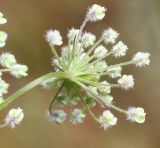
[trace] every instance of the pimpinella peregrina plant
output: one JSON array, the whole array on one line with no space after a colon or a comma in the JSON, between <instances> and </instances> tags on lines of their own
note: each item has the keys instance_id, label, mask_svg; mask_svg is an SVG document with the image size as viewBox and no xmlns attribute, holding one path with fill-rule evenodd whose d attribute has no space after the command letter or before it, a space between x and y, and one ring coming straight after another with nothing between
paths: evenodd
<instances>
[{"instance_id":1,"label":"pimpinella peregrina plant","mask_svg":"<svg viewBox=\"0 0 160 148\"><path fill-rule=\"evenodd\" d=\"M74 124L83 123L86 116L86 112L102 127L106 130L108 128L112 126L117 124L117 118L111 112L112 109L122 113L126 116L127 120L134 121L138 123L144 123L146 113L145 113L143 108L139 107L129 107L128 110L124 110L114 105L113 98L110 94L112 88L118 87L127 90L134 87L134 79L132 75L122 74L122 67L133 64L138 67L142 67L150 64L149 58L150 54L146 52L139 52L135 54L131 60L122 63L110 65L106 62L107 58L112 55L113 57L118 58L126 55L128 48L122 41L118 41L119 33L111 28L107 28L103 31L101 36L97 39L96 36L91 33L83 30L87 23L92 22L99 21L103 19L107 10L107 9L96 4L93 4L88 10L84 21L79 29L72 28L69 30L67 35L68 39L68 44L63 46L58 51L55 47L61 46L63 42L60 32L57 30L51 30L47 31L45 38L51 48L53 55L52 65L55 67L55 72L51 72L37 79L25 86L9 97L0 105L0 110L15 100L23 94L36 86L40 84L47 89L52 89L57 88L57 91L51 102L49 106L48 114L49 120L57 124L61 124L68 118L70 122ZM93 113L92 108L100 106L104 110L102 114L98 117ZM110 78L116 79L117 83L113 84L109 82ZM54 109L54 104L58 104L57 109ZM62 53L59 55L57 51ZM66 113L66 108L68 109ZM65 112L63 109L64 106ZM102 80L102 76L104 80Z\"/></svg>"},{"instance_id":2,"label":"pimpinella peregrina plant","mask_svg":"<svg viewBox=\"0 0 160 148\"><path fill-rule=\"evenodd\" d=\"M18 64L14 55L8 52L2 52L0 56L0 64L2 68L0 70L0 104L2 104L6 101L3 98L6 93L8 93L9 85L9 84L2 79L4 73L8 73L17 78L21 78L22 77L27 76L27 71L28 69L26 65ZM23 115L23 110L20 108L12 108L14 109L10 109L10 110L4 121L4 124L0 126L1 127L10 126L13 128L21 122L23 118L24 114ZM0 48L4 47L6 45L6 41L8 36L6 32L2 31L0 31ZM0 25L7 23L7 19L3 17L3 13L0 12Z\"/></svg>"}]
</instances>

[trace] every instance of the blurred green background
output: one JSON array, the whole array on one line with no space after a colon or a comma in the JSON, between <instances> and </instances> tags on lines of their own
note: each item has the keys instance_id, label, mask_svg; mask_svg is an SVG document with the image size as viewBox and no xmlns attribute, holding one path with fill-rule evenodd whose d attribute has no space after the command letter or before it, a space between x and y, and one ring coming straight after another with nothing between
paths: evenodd
<instances>
[{"instance_id":1,"label":"blurred green background","mask_svg":"<svg viewBox=\"0 0 160 148\"><path fill-rule=\"evenodd\" d=\"M87 25L86 30L90 31L100 36L103 27L110 26L117 30L120 34L120 39L126 43L130 49L127 56L117 61L124 61L128 59L139 50L144 51L149 51L151 54L151 66L140 69L134 66L126 67L123 73L133 74L135 78L135 89L127 92L115 88L112 93L115 99L116 104L126 109L130 105L144 107L147 113L146 122L141 125L128 122L123 115L115 113L119 118L118 125L105 132L93 121L88 117L82 125L73 126L69 122L59 126L55 126L50 123L45 116L46 111L50 102L51 97L55 92L43 90L39 87L24 95L20 99L9 106L0 113L0 121L2 121L10 108L19 106L23 108L25 113L25 117L22 124L15 129L6 128L0 129L0 148L73 148L80 148L84 147L91 148L160 148L160 72L160 16L160 0L0 0L0 9L8 20L7 25L3 25L1 29L6 30L9 36L6 47L2 51L9 51L17 57L18 62L28 65L29 69L29 76L23 79L17 80L7 75L5 79L11 83L10 94L27 83L40 76L54 70L51 66L51 53L49 48L44 39L44 35L45 31L51 28L60 30L66 42L66 36L67 30L73 26L78 27L84 18L86 11L91 4L96 3L108 8L107 17L102 21ZM116 63L114 59L109 62Z\"/></svg>"}]
</instances>

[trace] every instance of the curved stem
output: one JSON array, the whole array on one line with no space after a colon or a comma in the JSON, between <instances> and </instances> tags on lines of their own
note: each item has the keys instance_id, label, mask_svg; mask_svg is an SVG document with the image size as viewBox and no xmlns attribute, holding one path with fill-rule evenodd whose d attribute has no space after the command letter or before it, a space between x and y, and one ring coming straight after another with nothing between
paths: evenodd
<instances>
[{"instance_id":1,"label":"curved stem","mask_svg":"<svg viewBox=\"0 0 160 148\"><path fill-rule=\"evenodd\" d=\"M90 109L83 99L79 91L77 90L76 90L82 102L88 111L93 120L95 120L98 124L102 124L101 123L99 120Z\"/></svg>"},{"instance_id":2,"label":"curved stem","mask_svg":"<svg viewBox=\"0 0 160 148\"><path fill-rule=\"evenodd\" d=\"M27 92L43 82L44 81L54 77L64 78L68 78L69 80L70 76L63 72L52 72L54 73L50 73L38 78L38 79L35 80L31 82L23 87L7 98L6 98L4 102L0 104L0 110L1 110L8 105L14 101L19 97L26 93Z\"/></svg>"},{"instance_id":3,"label":"curved stem","mask_svg":"<svg viewBox=\"0 0 160 148\"><path fill-rule=\"evenodd\" d=\"M54 102L58 96L59 94L62 90L64 86L65 82L66 81L64 81L61 86L56 93L49 106L49 111L51 115L53 115L52 111L52 107Z\"/></svg>"},{"instance_id":4,"label":"curved stem","mask_svg":"<svg viewBox=\"0 0 160 148\"><path fill-rule=\"evenodd\" d=\"M128 115L128 112L120 108L115 106L115 105L112 104L107 106L102 100L101 97L100 97L87 87L87 86L80 82L76 80L71 79L73 80L71 81L75 81L73 82L78 83L76 84L83 88L86 92L88 92L97 99L98 103L99 102L108 109L109 106L111 108L126 115Z\"/></svg>"}]
</instances>

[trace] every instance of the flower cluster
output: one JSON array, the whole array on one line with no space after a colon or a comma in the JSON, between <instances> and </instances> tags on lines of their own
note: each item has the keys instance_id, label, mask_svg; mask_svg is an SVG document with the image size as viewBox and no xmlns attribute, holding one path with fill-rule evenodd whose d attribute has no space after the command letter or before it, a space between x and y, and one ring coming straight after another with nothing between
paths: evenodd
<instances>
[{"instance_id":1,"label":"flower cluster","mask_svg":"<svg viewBox=\"0 0 160 148\"><path fill-rule=\"evenodd\" d=\"M5 100L3 98L4 95L8 92L9 84L2 79L3 75L7 72L11 74L13 76L17 78L19 78L27 76L28 67L26 65L18 64L16 60L14 55L8 52L2 52L0 55L0 64L2 68L0 70L0 104L4 103ZM13 128L18 124L19 124L21 120L22 120L24 115L22 113L24 112L19 108L17 109L12 109L10 110L8 115L5 120L5 124L3 125L8 126L8 125L11 126ZM6 41L8 36L6 32L2 31L0 31L0 48L4 47L6 45ZM3 13L0 12L0 25L3 24L7 23L7 19L3 17Z\"/></svg>"},{"instance_id":2,"label":"flower cluster","mask_svg":"<svg viewBox=\"0 0 160 148\"><path fill-rule=\"evenodd\" d=\"M122 74L122 67L128 65L132 64L138 67L149 65L150 61L150 54L147 52L139 52L135 54L131 60L117 64L109 65L106 61L107 57L111 55L116 58L122 57L126 55L128 48L122 41L118 41L119 33L110 27L105 29L99 39L96 39L96 36L89 32L83 31L85 26L89 22L93 22L98 21L103 19L105 15L107 9L96 4L95 4L88 8L85 20L78 30L73 28L69 30L67 35L68 39L68 44L62 47L61 48L61 55L58 55L57 51L54 47L62 45L62 38L58 30L50 30L46 33L45 37L51 48L51 50L54 56L52 62L55 68L55 71L60 75L55 78L51 78L43 82L42 84L44 88L48 88L59 87L59 88L49 107L49 118L54 122L60 124L66 119L67 113L62 110L57 109L53 110L53 102L59 103L59 107L67 106L69 110L68 114L69 118L73 124L82 123L86 116L84 111L88 111L92 118L96 121L105 129L117 124L117 119L110 110L113 109L122 113L126 115L127 119L133 122L142 123L145 121L145 117L146 113L144 112L143 108L137 107L131 107L127 110L124 110L118 107L113 104L113 98L110 94L112 89L118 87L127 90L134 87L134 80L133 75ZM97 101L104 110L103 113L97 118L91 110L96 104ZM112 78L116 79L117 83L112 84L108 81L102 81L102 77L105 78ZM83 104L82 108L79 108L79 101ZM63 73L65 75L62 77Z\"/></svg>"}]
</instances>

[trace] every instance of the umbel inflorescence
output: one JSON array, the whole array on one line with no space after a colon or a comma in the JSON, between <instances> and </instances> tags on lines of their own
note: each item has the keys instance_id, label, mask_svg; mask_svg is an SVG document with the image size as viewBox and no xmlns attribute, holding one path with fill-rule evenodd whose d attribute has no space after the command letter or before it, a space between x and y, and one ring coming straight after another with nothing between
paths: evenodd
<instances>
[{"instance_id":1,"label":"umbel inflorescence","mask_svg":"<svg viewBox=\"0 0 160 148\"><path fill-rule=\"evenodd\" d=\"M68 117L73 124L82 123L86 115L87 109L92 118L99 123L105 129L111 126L116 125L118 119L112 114L110 110L114 109L126 115L127 119L131 121L135 121L142 124L145 120L145 113L143 108L139 107L129 107L128 110L124 110L117 107L113 104L113 98L110 94L112 88L117 87L127 90L134 87L134 79L132 75L122 74L122 67L128 65L133 64L139 67L149 65L150 61L149 58L150 54L146 52L139 52L134 55L132 59L126 62L113 65L108 65L105 60L110 56L117 58L121 57L126 55L128 48L122 41L118 41L119 33L111 28L106 28L99 39L93 34L87 31L83 31L85 26L88 22L93 22L98 21L103 19L105 15L107 9L96 4L93 4L88 10L84 21L79 30L74 28L69 30L67 35L68 39L68 44L60 49L61 55L59 56L54 46L59 46L63 44L62 38L58 30L50 30L47 32L45 37L51 48L54 55L52 63L55 67L55 72L62 72L66 73L66 78L52 78L44 81L42 85L46 88L59 87L58 93L54 97L49 109L49 114L50 120L54 122L59 124L63 122L66 118L67 114L64 110L60 109L53 109L52 106L54 101L60 105L68 106ZM91 109L95 107L97 102L104 111L99 117L95 116ZM109 78L117 79L117 84L112 84L108 82ZM77 107L78 102L83 104ZM108 45L113 47L110 49L107 47Z\"/></svg>"},{"instance_id":2,"label":"umbel inflorescence","mask_svg":"<svg viewBox=\"0 0 160 148\"><path fill-rule=\"evenodd\" d=\"M88 10L84 21L79 29L71 28L68 32L67 36L68 40L68 44L62 47L57 51L55 46L61 46L63 43L61 33L57 30L51 30L47 31L45 38L51 48L54 58L53 56L52 64L55 68L55 72L51 72L33 81L22 88L7 98L5 100L0 106L0 110L9 104L28 91L34 88L35 86L40 85L47 89L53 89L57 88L57 91L51 102L49 106L48 113L49 120L57 124L61 124L68 118L70 122L74 124L78 124L83 122L88 112L91 117L102 127L106 130L107 128L117 124L117 119L111 111L112 109L122 113L126 116L127 120L129 120L133 122L142 123L145 121L145 113L143 108L139 107L129 107L128 109L124 110L116 106L111 95L111 89L116 87L128 90L134 86L134 79L132 75L122 74L122 67L133 64L138 67L149 65L150 61L149 59L150 55L148 52L139 52L134 55L131 60L122 63L110 65L105 60L110 56L117 58L125 56L128 48L122 41L118 41L119 33L111 28L107 28L103 31L101 36L98 38L93 34L83 30L87 23L92 22L99 21L103 19L107 10L107 9L96 4L93 4ZM97 107L100 106L103 111L101 115L97 116L93 113L92 109ZM18 110L13 110L8 118L13 116L13 112L20 113L20 108L16 109ZM18 122L19 124L23 116L18 116L15 114L14 119L19 119ZM114 84L110 83L109 81L112 77L117 82ZM56 103L56 107L52 106Z\"/></svg>"}]
</instances>

